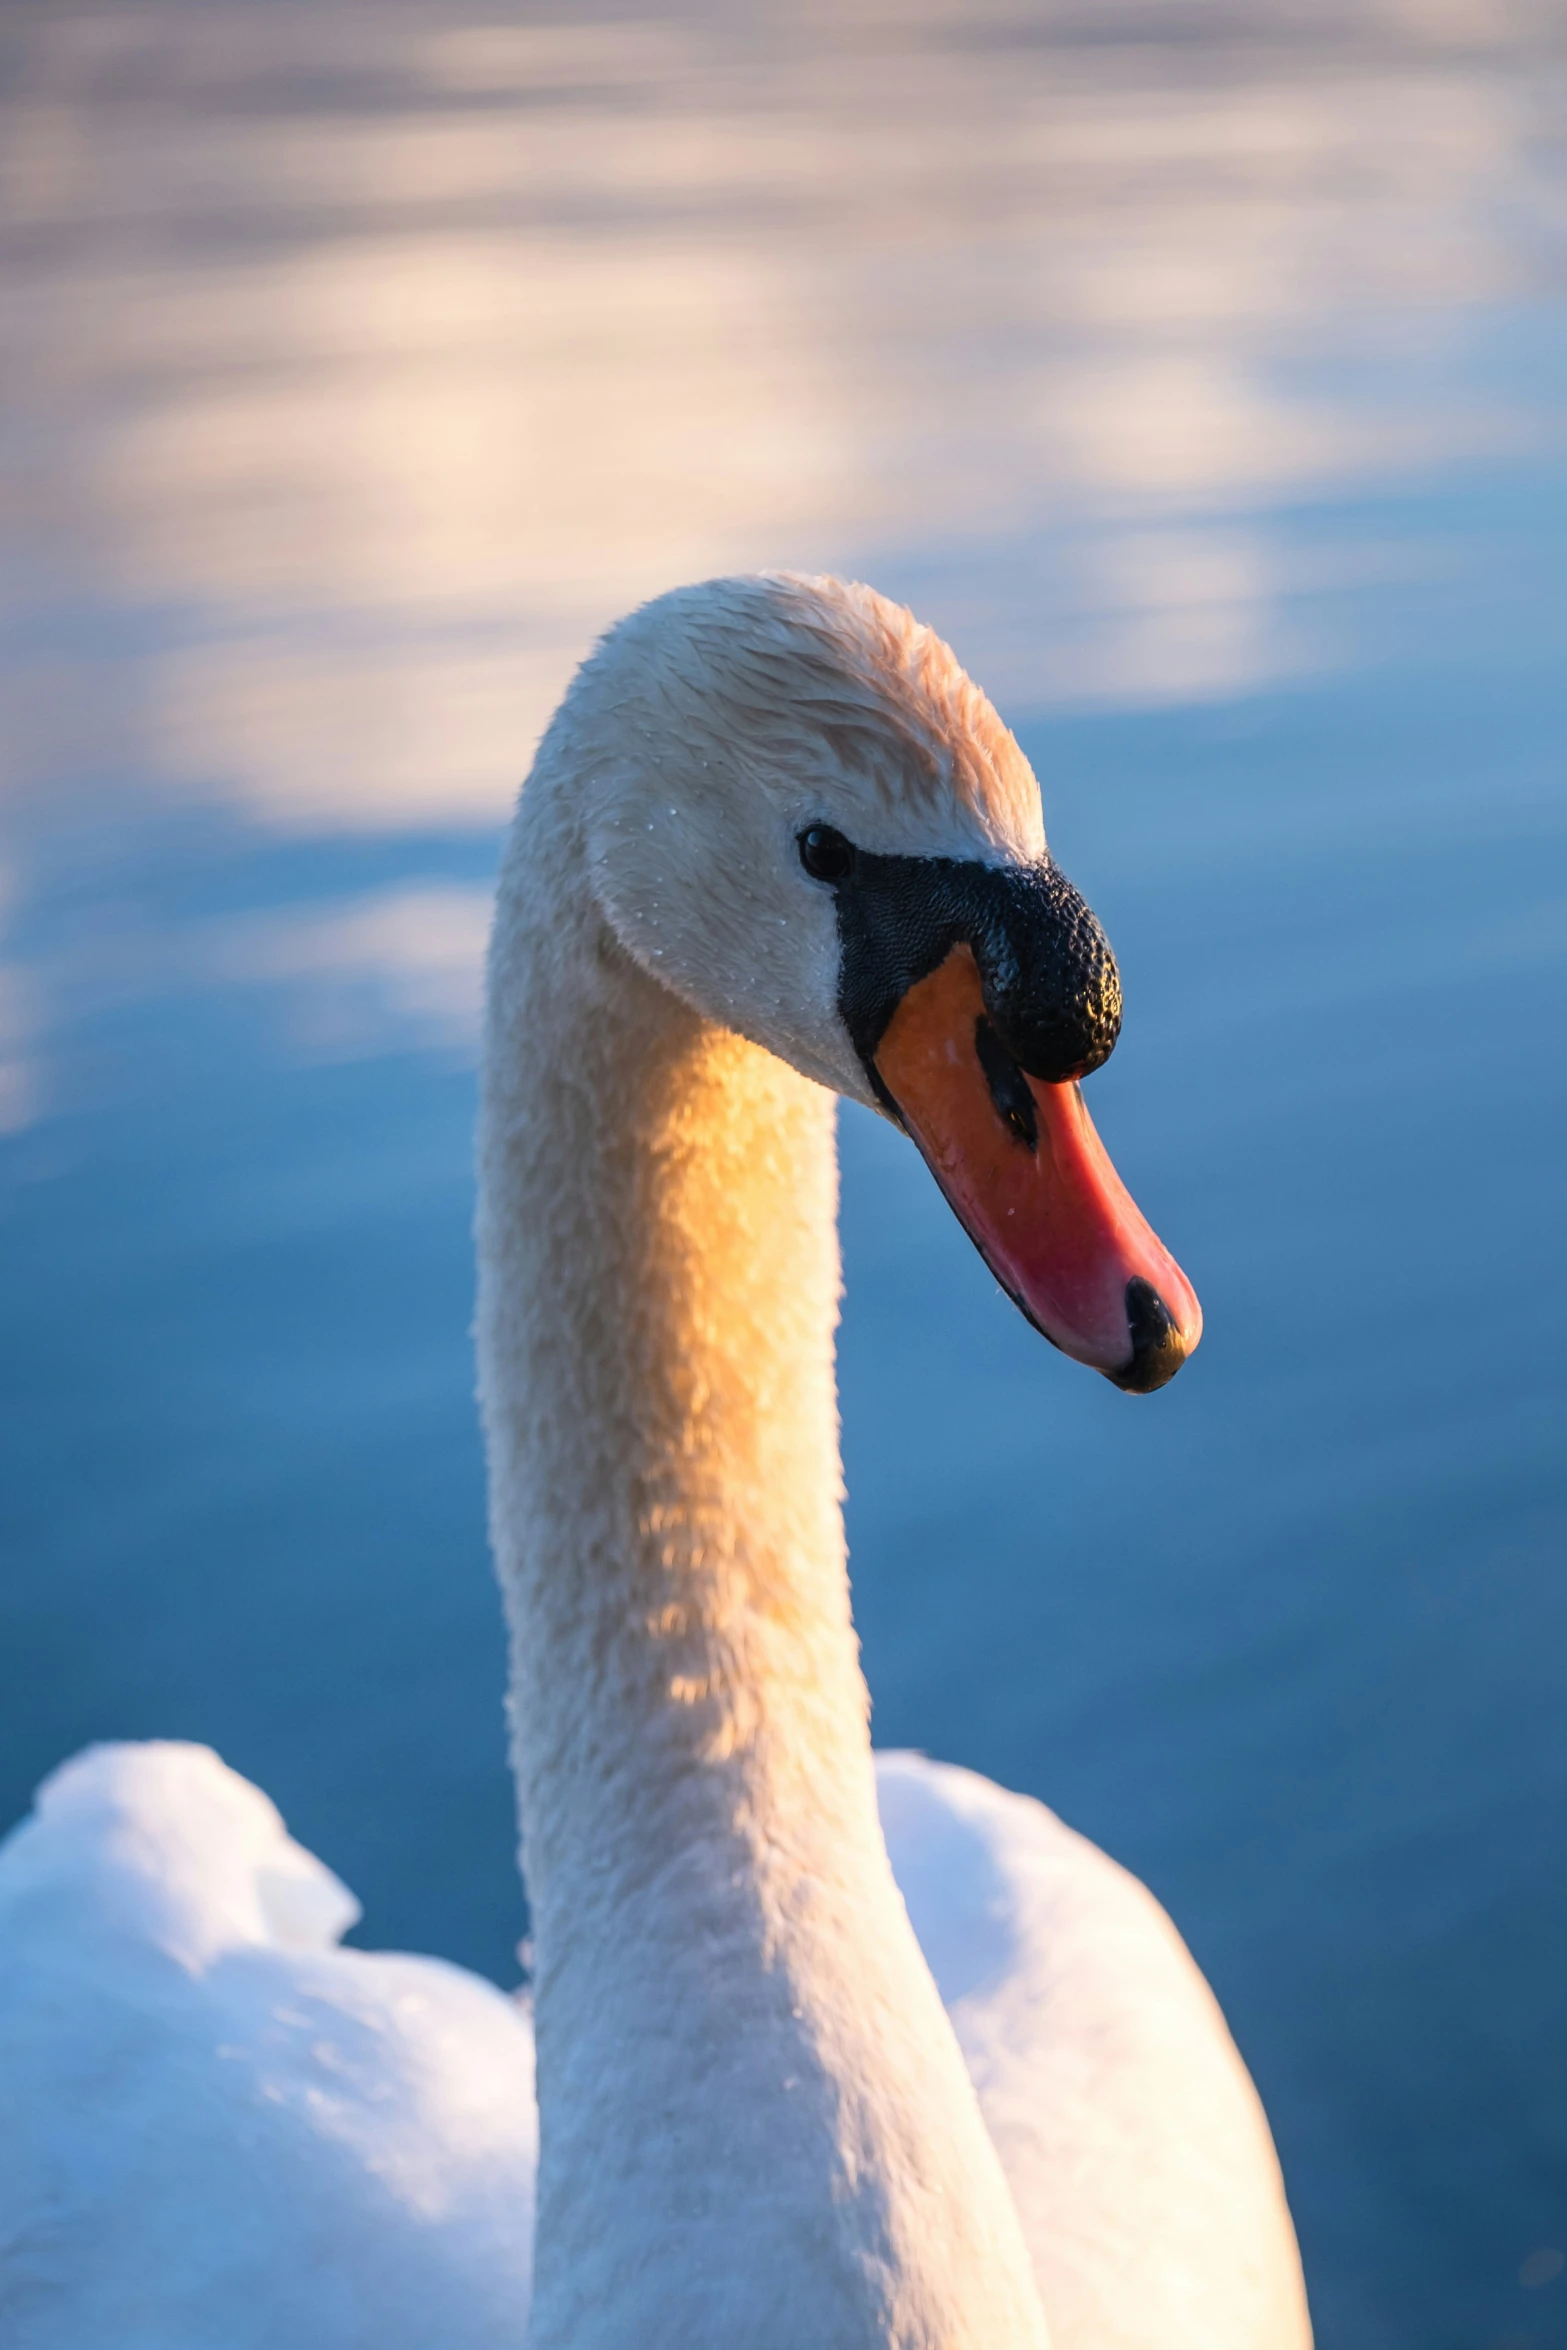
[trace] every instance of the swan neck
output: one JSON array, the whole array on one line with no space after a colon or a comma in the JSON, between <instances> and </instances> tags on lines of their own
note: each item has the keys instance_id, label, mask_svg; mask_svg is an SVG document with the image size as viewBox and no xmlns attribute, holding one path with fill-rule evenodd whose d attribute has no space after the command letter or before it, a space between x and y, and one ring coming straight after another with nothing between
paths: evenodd
<instances>
[{"instance_id":1,"label":"swan neck","mask_svg":"<svg viewBox=\"0 0 1567 2350\"><path fill-rule=\"evenodd\" d=\"M833 1771L868 1753L867 1707L847 1606L833 1358L838 1291L833 1098L755 1046L702 1020L623 953L581 892L540 921L535 872L521 876L516 935L497 941L482 1168L481 1318L499 1562L514 1635L516 1740L532 1893L547 1903L555 1799L579 1767L589 1774L600 1831L636 1815L640 1839L670 1795L711 1783L721 1805L737 1769L759 1802L763 1762L802 1747ZM568 1866L583 1821L561 1822L559 1861ZM563 1718L546 1745L537 1734L560 1708Z\"/></svg>"},{"instance_id":2,"label":"swan neck","mask_svg":"<svg viewBox=\"0 0 1567 2350\"><path fill-rule=\"evenodd\" d=\"M664 2340L1007 2350L1045 2337L1015 2215L952 2036L890 1874L876 1813L865 1691L847 1601L833 1361L838 1286L832 1097L756 1047L706 1022L630 959L594 906L567 783L545 761L528 787L503 872L492 951L480 1155L478 1332L495 1550L512 1635L512 1737L533 1921L541 2142L532 2350Z\"/></svg>"}]
</instances>

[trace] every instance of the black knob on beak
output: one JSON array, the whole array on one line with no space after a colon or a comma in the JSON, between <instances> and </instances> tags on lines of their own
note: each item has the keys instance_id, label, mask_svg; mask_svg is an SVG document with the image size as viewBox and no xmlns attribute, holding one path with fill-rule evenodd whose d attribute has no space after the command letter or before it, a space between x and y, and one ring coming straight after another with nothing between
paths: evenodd
<instances>
[{"instance_id":1,"label":"black knob on beak","mask_svg":"<svg viewBox=\"0 0 1567 2350\"><path fill-rule=\"evenodd\" d=\"M974 952L982 974L987 1008L1004 1042L1029 1076L1053 1084L1080 1079L1102 1065L1114 1048L1121 1022L1121 988L1115 958L1100 924L1073 884L1051 863L1004 870L992 877L972 932Z\"/></svg>"}]
</instances>

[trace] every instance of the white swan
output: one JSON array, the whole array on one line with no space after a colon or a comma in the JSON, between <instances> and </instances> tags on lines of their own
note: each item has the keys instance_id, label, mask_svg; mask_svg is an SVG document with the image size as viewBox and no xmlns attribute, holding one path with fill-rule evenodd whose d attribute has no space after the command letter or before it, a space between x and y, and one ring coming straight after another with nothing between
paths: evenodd
<instances>
[{"instance_id":1,"label":"white swan","mask_svg":"<svg viewBox=\"0 0 1567 2350\"><path fill-rule=\"evenodd\" d=\"M1113 964L1089 913L1046 861L1036 784L1017 746L942 644L869 590L775 576L677 591L617 627L580 673L543 742L505 857L493 945L481 1139L480 1354L496 1551L513 1634L513 1743L536 1939L537 2138L528 2015L456 1969L333 1948L354 1905L253 1789L190 1747L102 1748L61 1771L0 1855L0 2336L12 2350L360 2350L643 2350L1156 2350L1300 2350L1310 2340L1297 2256L1266 2122L1210 1994L1153 1898L1036 1803L912 1756L872 1758L844 1567L832 1354L838 1283L832 1090L900 1115L999 1276L1056 1342L1131 1387L1170 1377L1201 1326L1192 1292L1117 1185L1068 1078L1108 1051L1119 1015Z\"/></svg>"}]
</instances>

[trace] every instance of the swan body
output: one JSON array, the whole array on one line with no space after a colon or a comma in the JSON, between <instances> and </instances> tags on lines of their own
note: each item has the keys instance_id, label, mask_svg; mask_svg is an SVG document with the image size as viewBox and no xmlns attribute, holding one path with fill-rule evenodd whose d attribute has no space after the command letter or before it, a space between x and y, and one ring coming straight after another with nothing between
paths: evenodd
<instances>
[{"instance_id":1,"label":"swan body","mask_svg":"<svg viewBox=\"0 0 1567 2350\"><path fill-rule=\"evenodd\" d=\"M844 1561L833 1358L838 1289L833 1093L871 1102L906 1125L1006 1286L1061 1346L1132 1388L1171 1377L1201 1328L1190 1286L1119 1190L1071 1081L1113 1044L1120 997L1103 934L1046 859L1037 785L1013 739L941 643L868 589L771 576L677 591L620 624L582 669L542 744L504 858L491 953L480 1134L478 1343L494 1549L510 1628L512 1741L537 1954L531 2017L450 1969L335 1949L348 1899L246 1786L191 1749L110 1750L69 1767L0 1858L20 1972L0 1976L0 2045L38 2149L0 2173L0 2268L19 2276L17 2350L75 2350L97 2325L64 2245L85 2235L102 2308L149 2306L148 2350L209 2343L225 2292L261 2340L514 2343L536 2350L729 2350L1301 2350L1310 2339L1293 2236L1265 2121L1211 1996L1152 1897L1035 1804L912 1757L873 1761ZM137 2166L150 2115L164 2168Z\"/></svg>"},{"instance_id":2,"label":"swan body","mask_svg":"<svg viewBox=\"0 0 1567 2350\"><path fill-rule=\"evenodd\" d=\"M531 2018L525 2002L442 1962L337 1947L358 1906L336 1877L289 1837L270 1802L206 1749L170 1743L96 1748L61 1767L0 1850L0 2335L13 2349L272 2350L282 2341L318 2350L520 2350L527 2328L537 2143ZM1058 2350L1184 2350L1295 2338L1267 2328L1299 2295L1292 2265L1247 2265L1245 2245L1287 2253L1267 2126L1209 1993L1166 1917L1145 1889L1036 1802L912 1753L877 1756L880 1812L897 1880L967 2060L1021 2211Z\"/></svg>"}]
</instances>

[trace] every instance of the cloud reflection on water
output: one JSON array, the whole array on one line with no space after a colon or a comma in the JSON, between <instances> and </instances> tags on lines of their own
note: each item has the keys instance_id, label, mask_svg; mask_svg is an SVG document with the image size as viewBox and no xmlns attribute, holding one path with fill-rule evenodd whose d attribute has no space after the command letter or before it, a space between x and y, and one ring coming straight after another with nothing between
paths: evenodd
<instances>
[{"instance_id":1,"label":"cloud reflection on water","mask_svg":"<svg viewBox=\"0 0 1567 2350\"><path fill-rule=\"evenodd\" d=\"M19 698L10 762L23 785L130 765L146 790L233 800L286 830L493 822L506 808L540 721L596 629L678 577L770 563L856 570L919 597L1008 708L1220 694L1359 657L1321 590L1426 554L1382 548L1356 523L1305 556L1277 528L1278 504L1524 448L1557 430L1540 396L1487 366L1489 324L1547 282L1562 209L1545 136L1552 99L1522 12L1401 8L1343 25L1272 10L1202 11L1160 39L1108 8L1088 27L942 1L913 14L852 10L801 39L774 10L697 11L666 21L482 27L435 6L321 14L230 4L41 22L4 122L20 489L3 610L42 682Z\"/></svg>"}]
</instances>

